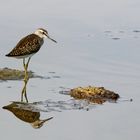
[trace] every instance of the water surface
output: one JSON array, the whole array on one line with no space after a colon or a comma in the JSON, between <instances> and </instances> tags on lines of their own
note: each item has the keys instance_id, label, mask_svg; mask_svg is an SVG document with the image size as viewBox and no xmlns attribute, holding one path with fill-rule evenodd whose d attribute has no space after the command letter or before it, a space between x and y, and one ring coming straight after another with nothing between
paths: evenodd
<instances>
[{"instance_id":1,"label":"water surface","mask_svg":"<svg viewBox=\"0 0 140 140\"><path fill-rule=\"evenodd\" d=\"M22 89L23 83L22 81L14 81L0 82L1 96L0 100L1 124L0 122L1 139L33 139L35 140L40 139L57 140L55 139L68 140L76 139L79 140L94 140L92 139L101 140L123 140L125 139L130 140L139 138L140 122L140 114L139 107L140 97L139 93L140 77L139 70L140 72L140 58L139 54L140 50L140 33L135 31L140 29L139 9L140 1L136 0L131 1L131 0L124 1L120 0L115 1L107 0L106 1L100 0L70 0L72 1L61 0L57 1L53 0L51 2L46 0L36 1L31 0L19 1L15 0L11 1L5 0L1 0L0 10L1 22L1 38L0 57L1 61L0 68L6 67L23 69L21 60L6 58L4 55L12 49L20 38L32 32L38 27L42 27L47 29L51 37L57 40L59 44L55 44L47 39L44 45L41 49L40 52L33 57L30 64L29 69L42 76L51 77L48 79L30 79L27 88L29 101L32 102L45 101L49 99L53 101L68 101L72 98L58 93L63 89L60 87L69 88L73 88L79 86L95 85L96 86L103 86L118 93L122 97L118 103L106 103L103 105L97 105L89 111L83 110L62 110L61 112L53 111L46 113L41 112L41 118L45 118L54 117L50 121L41 128L37 130L34 129L28 124L19 120L10 112L3 110L2 107L10 103L8 101L20 101L20 94ZM122 100L133 98L133 102L122 101Z\"/></svg>"}]
</instances>

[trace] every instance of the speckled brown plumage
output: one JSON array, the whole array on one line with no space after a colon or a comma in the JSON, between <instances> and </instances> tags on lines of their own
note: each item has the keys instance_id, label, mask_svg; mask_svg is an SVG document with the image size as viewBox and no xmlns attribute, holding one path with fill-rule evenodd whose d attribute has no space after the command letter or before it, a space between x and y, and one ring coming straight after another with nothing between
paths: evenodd
<instances>
[{"instance_id":1,"label":"speckled brown plumage","mask_svg":"<svg viewBox=\"0 0 140 140\"><path fill-rule=\"evenodd\" d=\"M28 110L26 110L19 108L17 104L15 103L13 103L9 105L3 107L3 109L6 109L12 112L16 117L25 122L32 123L38 120L39 120L40 116L40 112L35 112Z\"/></svg>"},{"instance_id":2,"label":"speckled brown plumage","mask_svg":"<svg viewBox=\"0 0 140 140\"><path fill-rule=\"evenodd\" d=\"M20 40L18 44L16 46L11 52L6 55L6 56L11 57L26 56L33 54L39 51L39 50L44 42L42 38L41 38L35 34L31 34L27 36Z\"/></svg>"}]
</instances>

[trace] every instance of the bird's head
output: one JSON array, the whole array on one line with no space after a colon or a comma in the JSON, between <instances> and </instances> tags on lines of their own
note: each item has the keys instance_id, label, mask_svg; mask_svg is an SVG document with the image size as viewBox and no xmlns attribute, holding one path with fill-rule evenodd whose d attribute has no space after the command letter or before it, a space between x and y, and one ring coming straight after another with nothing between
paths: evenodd
<instances>
[{"instance_id":1,"label":"bird's head","mask_svg":"<svg viewBox=\"0 0 140 140\"><path fill-rule=\"evenodd\" d=\"M35 32L36 36L37 35L41 38L46 38L46 37L56 43L58 42L56 41L49 36L48 31L42 28L38 28Z\"/></svg>"},{"instance_id":2,"label":"bird's head","mask_svg":"<svg viewBox=\"0 0 140 140\"><path fill-rule=\"evenodd\" d=\"M31 123L32 127L36 129L41 128L45 122L46 122L50 120L54 118L52 117L42 120L36 120L35 122Z\"/></svg>"}]
</instances>

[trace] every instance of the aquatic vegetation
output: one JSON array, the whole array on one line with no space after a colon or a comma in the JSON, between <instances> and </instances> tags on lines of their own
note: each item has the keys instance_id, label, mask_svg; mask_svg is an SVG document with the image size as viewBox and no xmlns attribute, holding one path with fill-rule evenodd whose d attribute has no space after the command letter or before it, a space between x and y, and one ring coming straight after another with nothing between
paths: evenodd
<instances>
[{"instance_id":1,"label":"aquatic vegetation","mask_svg":"<svg viewBox=\"0 0 140 140\"><path fill-rule=\"evenodd\" d=\"M103 87L99 87L89 86L87 87L81 87L75 88L70 90L70 96L76 99L85 99L89 101L89 102L101 104L107 101L115 101L119 98L119 94L116 93L112 91L108 90Z\"/></svg>"},{"instance_id":2,"label":"aquatic vegetation","mask_svg":"<svg viewBox=\"0 0 140 140\"><path fill-rule=\"evenodd\" d=\"M25 73L24 71L15 69L7 68L2 68L4 69L0 69L0 80L20 80L24 79ZM28 71L28 74L29 78L38 78L36 77L41 78L43 77L41 76L35 75L34 72L30 71Z\"/></svg>"}]
</instances>

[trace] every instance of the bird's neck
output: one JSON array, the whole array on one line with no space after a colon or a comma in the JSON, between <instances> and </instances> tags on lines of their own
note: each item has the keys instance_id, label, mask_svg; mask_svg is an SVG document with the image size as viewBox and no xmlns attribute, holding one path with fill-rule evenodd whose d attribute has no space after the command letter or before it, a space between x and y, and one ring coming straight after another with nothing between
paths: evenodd
<instances>
[{"instance_id":1,"label":"bird's neck","mask_svg":"<svg viewBox=\"0 0 140 140\"><path fill-rule=\"evenodd\" d=\"M45 37L37 31L36 31L33 33L43 39Z\"/></svg>"}]
</instances>

